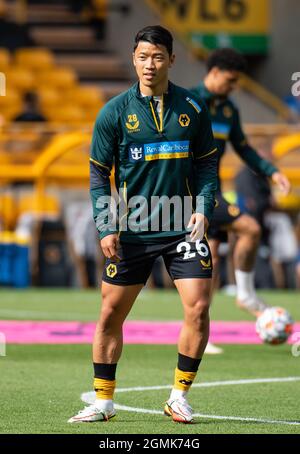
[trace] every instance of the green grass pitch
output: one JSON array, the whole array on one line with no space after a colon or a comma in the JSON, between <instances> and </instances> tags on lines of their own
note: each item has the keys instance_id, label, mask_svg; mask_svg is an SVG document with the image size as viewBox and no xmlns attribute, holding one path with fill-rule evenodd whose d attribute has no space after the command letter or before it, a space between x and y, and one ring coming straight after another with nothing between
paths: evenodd
<instances>
[{"instance_id":1,"label":"green grass pitch","mask_svg":"<svg viewBox=\"0 0 300 454\"><path fill-rule=\"evenodd\" d=\"M299 403L300 399L300 382L290 382L237 384L224 386L204 387L194 387L190 393L190 400L195 412L207 416L197 417L194 425L178 425L161 414L141 413L119 410L116 418L106 423L80 424L67 424L67 419L84 406L80 399L81 392L92 391L92 378L91 347L87 345L8 345L6 357L0 357L1 403L0 433L55 433L133 434L138 433L149 434L288 433L300 433L300 425L286 425L277 421L300 421ZM198 384L218 381L300 376L300 357L292 356L290 344L274 347L263 345L224 345L224 354L215 356L205 355L196 380ZM0 290L0 318L15 320L71 320L92 321L96 319L99 309L99 295L97 291L39 290L22 291ZM125 345L117 373L117 384L119 388L162 386L171 385L177 357L176 345ZM133 320L178 320L183 316L178 296L174 291L146 291L142 292L129 318ZM137 408L160 411L169 393L168 389L116 392L116 402L120 405ZM247 314L235 308L232 297L217 293L210 315L213 320L252 320ZM300 320L300 306L299 295L295 292L277 292L261 293L269 304L286 307L292 314L295 320Z\"/></svg>"}]
</instances>

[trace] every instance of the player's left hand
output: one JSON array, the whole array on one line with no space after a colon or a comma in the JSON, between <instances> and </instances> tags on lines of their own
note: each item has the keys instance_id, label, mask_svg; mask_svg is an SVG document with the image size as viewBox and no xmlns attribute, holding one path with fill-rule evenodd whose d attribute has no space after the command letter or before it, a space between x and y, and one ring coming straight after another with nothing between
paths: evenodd
<instances>
[{"instance_id":1,"label":"player's left hand","mask_svg":"<svg viewBox=\"0 0 300 454\"><path fill-rule=\"evenodd\" d=\"M271 178L272 178L273 183L275 183L279 188L284 195L286 195L290 192L291 186L290 182L287 177L283 174L279 172L274 172L276 173L273 173Z\"/></svg>"},{"instance_id":2,"label":"player's left hand","mask_svg":"<svg viewBox=\"0 0 300 454\"><path fill-rule=\"evenodd\" d=\"M208 221L206 217L203 214L199 213L193 213L191 217L188 225L187 228L191 228L192 230L190 234L191 241L194 242L199 239L202 239L208 227Z\"/></svg>"}]
</instances>

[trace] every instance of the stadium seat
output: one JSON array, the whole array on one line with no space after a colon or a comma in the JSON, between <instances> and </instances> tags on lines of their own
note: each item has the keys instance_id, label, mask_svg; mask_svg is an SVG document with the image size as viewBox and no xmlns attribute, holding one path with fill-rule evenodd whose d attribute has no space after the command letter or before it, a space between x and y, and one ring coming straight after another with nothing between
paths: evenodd
<instances>
[{"instance_id":1,"label":"stadium seat","mask_svg":"<svg viewBox=\"0 0 300 454\"><path fill-rule=\"evenodd\" d=\"M0 165L9 164L11 161L10 156L11 155L4 151L3 152L0 148Z\"/></svg>"},{"instance_id":2,"label":"stadium seat","mask_svg":"<svg viewBox=\"0 0 300 454\"><path fill-rule=\"evenodd\" d=\"M70 124L76 124L84 122L85 118L85 114L83 110L78 106L70 104L71 105L61 105L54 108L43 110L49 119L49 121L55 124L59 124L63 123Z\"/></svg>"},{"instance_id":3,"label":"stadium seat","mask_svg":"<svg viewBox=\"0 0 300 454\"><path fill-rule=\"evenodd\" d=\"M14 89L10 88L7 88L6 92L6 96L0 97L0 111L6 121L10 121L19 111L22 105L21 97L19 92Z\"/></svg>"},{"instance_id":4,"label":"stadium seat","mask_svg":"<svg viewBox=\"0 0 300 454\"><path fill-rule=\"evenodd\" d=\"M6 71L7 85L12 87L22 92L32 90L35 84L35 78L31 70L29 70L20 66L10 66Z\"/></svg>"},{"instance_id":5,"label":"stadium seat","mask_svg":"<svg viewBox=\"0 0 300 454\"><path fill-rule=\"evenodd\" d=\"M69 89L75 85L76 81L76 76L75 72L68 68L59 67L61 68L54 68L50 70L41 72L37 76L37 84L44 85L48 85L52 87L65 89Z\"/></svg>"},{"instance_id":6,"label":"stadium seat","mask_svg":"<svg viewBox=\"0 0 300 454\"><path fill-rule=\"evenodd\" d=\"M93 0L94 10L95 8L95 14L97 18L106 19L108 14L108 1L106 0Z\"/></svg>"},{"instance_id":7,"label":"stadium seat","mask_svg":"<svg viewBox=\"0 0 300 454\"><path fill-rule=\"evenodd\" d=\"M14 120L15 117L19 114L21 106L21 104L20 103L19 108L17 105L10 107L2 109L1 110L1 116L3 116L4 120L8 123Z\"/></svg>"},{"instance_id":8,"label":"stadium seat","mask_svg":"<svg viewBox=\"0 0 300 454\"><path fill-rule=\"evenodd\" d=\"M15 60L18 65L28 68L33 69L36 71L44 71L54 66L54 59L53 55L49 50L42 48L23 48L19 49L15 52Z\"/></svg>"},{"instance_id":9,"label":"stadium seat","mask_svg":"<svg viewBox=\"0 0 300 454\"><path fill-rule=\"evenodd\" d=\"M287 195L282 194L278 192L275 192L274 196L278 207L283 210L299 211L300 207L300 196L297 192L293 192Z\"/></svg>"},{"instance_id":10,"label":"stadium seat","mask_svg":"<svg viewBox=\"0 0 300 454\"><path fill-rule=\"evenodd\" d=\"M0 108L2 113L2 108L4 108L7 106L11 106L17 103L21 100L21 96L19 92L16 90L12 88L8 87L6 91L6 96L0 97Z\"/></svg>"},{"instance_id":11,"label":"stadium seat","mask_svg":"<svg viewBox=\"0 0 300 454\"><path fill-rule=\"evenodd\" d=\"M85 87L79 86L65 93L65 98L83 107L89 107L100 108L105 102L103 94L101 90L96 87Z\"/></svg>"},{"instance_id":12,"label":"stadium seat","mask_svg":"<svg viewBox=\"0 0 300 454\"><path fill-rule=\"evenodd\" d=\"M17 219L18 213L16 203L14 198L12 194L8 193L5 193L0 195L0 216L2 220L4 228L4 229L9 230L14 228Z\"/></svg>"},{"instance_id":13,"label":"stadium seat","mask_svg":"<svg viewBox=\"0 0 300 454\"><path fill-rule=\"evenodd\" d=\"M59 92L54 88L47 86L38 86L36 90L39 97L40 103L43 110L51 109L51 108L59 106L62 102L62 98Z\"/></svg>"},{"instance_id":14,"label":"stadium seat","mask_svg":"<svg viewBox=\"0 0 300 454\"><path fill-rule=\"evenodd\" d=\"M100 110L103 106L104 104L91 108L87 109L85 112L85 121L90 123L94 123L96 121L97 115L98 115Z\"/></svg>"},{"instance_id":15,"label":"stadium seat","mask_svg":"<svg viewBox=\"0 0 300 454\"><path fill-rule=\"evenodd\" d=\"M11 154L4 151L1 150L2 146L2 140L0 142L0 168L3 166L11 163ZM1 186L3 187L10 182L8 181L10 180L5 181L7 180L2 179L1 182ZM1 140L2 138L3 140L3 135L1 133ZM1 206L1 201L0 204ZM0 216L1 218L1 213ZM1 208L0 210L1 212ZM2 115L2 112L1 113Z\"/></svg>"},{"instance_id":16,"label":"stadium seat","mask_svg":"<svg viewBox=\"0 0 300 454\"><path fill-rule=\"evenodd\" d=\"M10 63L10 55L9 51L3 48L0 48L0 71L4 71L5 70L9 67Z\"/></svg>"},{"instance_id":17,"label":"stadium seat","mask_svg":"<svg viewBox=\"0 0 300 454\"><path fill-rule=\"evenodd\" d=\"M25 194L20 194L18 202L18 217L25 213L29 213L39 215L58 217L61 209L59 201L55 196L47 194L43 195L41 200L39 202L36 193Z\"/></svg>"}]
</instances>

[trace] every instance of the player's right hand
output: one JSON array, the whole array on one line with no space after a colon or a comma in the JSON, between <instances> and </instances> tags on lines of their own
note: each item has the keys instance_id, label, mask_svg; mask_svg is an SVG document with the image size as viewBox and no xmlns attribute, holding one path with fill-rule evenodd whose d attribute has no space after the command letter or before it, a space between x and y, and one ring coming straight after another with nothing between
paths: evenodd
<instances>
[{"instance_id":1,"label":"player's right hand","mask_svg":"<svg viewBox=\"0 0 300 454\"><path fill-rule=\"evenodd\" d=\"M280 172L276 172L272 174L272 181L278 186L280 190L284 195L288 195L291 189L291 185L288 179L285 175Z\"/></svg>"},{"instance_id":2,"label":"player's right hand","mask_svg":"<svg viewBox=\"0 0 300 454\"><path fill-rule=\"evenodd\" d=\"M119 244L119 239L118 234L112 234L106 236L100 241L100 245L102 250L105 257L109 258L113 261L118 262L120 261L120 257L118 256L117 251Z\"/></svg>"},{"instance_id":3,"label":"player's right hand","mask_svg":"<svg viewBox=\"0 0 300 454\"><path fill-rule=\"evenodd\" d=\"M191 242L195 242L199 239L202 240L206 231L208 227L208 221L206 217L201 213L193 213L190 219L189 223L187 227L188 229L192 229L190 236Z\"/></svg>"}]
</instances>

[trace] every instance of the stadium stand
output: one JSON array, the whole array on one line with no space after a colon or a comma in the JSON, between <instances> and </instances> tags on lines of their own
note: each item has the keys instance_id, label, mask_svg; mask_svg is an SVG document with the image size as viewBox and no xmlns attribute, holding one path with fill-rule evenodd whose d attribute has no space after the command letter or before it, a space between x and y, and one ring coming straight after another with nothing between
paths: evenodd
<instances>
[{"instance_id":1,"label":"stadium stand","mask_svg":"<svg viewBox=\"0 0 300 454\"><path fill-rule=\"evenodd\" d=\"M35 90L40 97L42 112L50 122L62 123L92 122L101 107L107 98L119 92L121 83L129 83L128 76L119 58L106 48L104 42L99 40L95 31L95 24L90 21L95 19L99 29L99 21L105 22L106 1L91 2L92 8L83 7L82 11L70 4L63 5L59 2L27 2L27 7L23 12L23 18L26 22L29 33L36 47L24 48L19 48L12 54L6 49L0 49L0 71L6 74L8 93L6 99L0 97L0 106L2 115L7 122L13 119L19 111L24 93L30 90ZM10 13L13 17L13 5L8 1ZM65 107L62 112L62 102Z\"/></svg>"}]
</instances>

